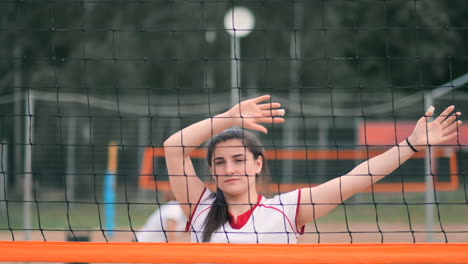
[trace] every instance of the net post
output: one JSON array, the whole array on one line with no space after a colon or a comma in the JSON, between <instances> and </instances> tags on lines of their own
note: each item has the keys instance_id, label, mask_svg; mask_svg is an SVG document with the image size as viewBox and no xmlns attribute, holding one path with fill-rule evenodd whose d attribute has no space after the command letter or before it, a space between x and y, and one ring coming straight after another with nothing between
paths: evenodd
<instances>
[{"instance_id":1,"label":"net post","mask_svg":"<svg viewBox=\"0 0 468 264\"><path fill-rule=\"evenodd\" d=\"M68 131L67 135L68 137L67 142L68 144L66 154L66 196L68 201L74 202L75 198L75 189L76 161L76 145L75 147L76 141L76 125L77 121L75 117L70 117L67 123L68 127Z\"/></svg>"},{"instance_id":2,"label":"net post","mask_svg":"<svg viewBox=\"0 0 468 264\"><path fill-rule=\"evenodd\" d=\"M5 139L3 139L1 144L0 155L1 153L0 163L1 161L0 172L0 215L5 216L7 212L7 208L6 204L7 202L8 188L8 141Z\"/></svg>"},{"instance_id":3,"label":"net post","mask_svg":"<svg viewBox=\"0 0 468 264\"><path fill-rule=\"evenodd\" d=\"M23 186L23 202L24 200L23 208L24 220L23 218L24 232L24 240L31 240L32 220L32 212L33 192L33 181L32 154L32 147L34 135L33 133L34 129L33 121L34 115L34 102L33 93L34 92L30 91L24 94L25 104L24 114L25 122L25 127L24 138L25 142L24 149L24 172L23 179L24 177Z\"/></svg>"}]
</instances>

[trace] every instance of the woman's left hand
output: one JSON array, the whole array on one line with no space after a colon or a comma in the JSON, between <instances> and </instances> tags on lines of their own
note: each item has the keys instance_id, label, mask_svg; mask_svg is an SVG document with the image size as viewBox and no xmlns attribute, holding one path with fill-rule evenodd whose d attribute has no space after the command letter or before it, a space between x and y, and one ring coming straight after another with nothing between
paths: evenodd
<instances>
[{"instance_id":1,"label":"woman's left hand","mask_svg":"<svg viewBox=\"0 0 468 264\"><path fill-rule=\"evenodd\" d=\"M277 102L264 102L271 99L271 95L265 95L250 99L245 100L234 106L230 110L226 112L230 119L234 121L235 125L245 128L262 132L267 133L268 131L266 127L261 124L264 123L282 123L285 121L283 117L281 117L285 115L285 110L281 108L281 104Z\"/></svg>"},{"instance_id":2,"label":"woman's left hand","mask_svg":"<svg viewBox=\"0 0 468 264\"><path fill-rule=\"evenodd\" d=\"M453 105L448 107L436 118L432 121L427 121L434 115L434 107L432 106L427 110L425 115L419 119L412 133L408 138L411 144L418 150L422 150L429 146L439 145L452 139L458 136L458 128L463 122L457 118L461 115L461 112L452 113L455 108Z\"/></svg>"}]
</instances>

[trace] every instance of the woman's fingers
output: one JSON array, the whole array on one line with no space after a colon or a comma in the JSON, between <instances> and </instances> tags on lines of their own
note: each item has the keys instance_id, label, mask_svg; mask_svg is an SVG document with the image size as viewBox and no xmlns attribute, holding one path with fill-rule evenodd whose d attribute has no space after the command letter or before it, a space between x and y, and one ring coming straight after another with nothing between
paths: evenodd
<instances>
[{"instance_id":1,"label":"woman's fingers","mask_svg":"<svg viewBox=\"0 0 468 264\"><path fill-rule=\"evenodd\" d=\"M268 131L267 128L259 124L253 123L249 123L251 124L246 124L245 128L247 128L253 130L259 131L265 133L265 134L269 132Z\"/></svg>"},{"instance_id":2,"label":"woman's fingers","mask_svg":"<svg viewBox=\"0 0 468 264\"><path fill-rule=\"evenodd\" d=\"M461 112L457 112L455 113L454 113L444 120L441 124L445 127L449 126L451 124L456 121L461 114Z\"/></svg>"},{"instance_id":3,"label":"woman's fingers","mask_svg":"<svg viewBox=\"0 0 468 264\"><path fill-rule=\"evenodd\" d=\"M280 116L285 116L285 110L280 108L281 104L277 102L265 102L272 97L269 95L263 95L243 102L238 106L239 116L242 120L241 121L241 125L246 128L259 131L265 133L269 132L265 127L258 123L282 123L286 120Z\"/></svg>"},{"instance_id":4,"label":"woman's fingers","mask_svg":"<svg viewBox=\"0 0 468 264\"><path fill-rule=\"evenodd\" d=\"M285 119L281 117L271 116L267 116L269 117L241 117L241 120L242 126L247 126L248 124L265 123L281 123L285 122Z\"/></svg>"},{"instance_id":5,"label":"woman's fingers","mask_svg":"<svg viewBox=\"0 0 468 264\"><path fill-rule=\"evenodd\" d=\"M265 117L261 118L257 118L254 120L258 123L282 123L286 120L284 118L280 117Z\"/></svg>"},{"instance_id":6,"label":"woman's fingers","mask_svg":"<svg viewBox=\"0 0 468 264\"><path fill-rule=\"evenodd\" d=\"M282 107L280 106L282 105L278 102L276 102L260 103L267 100L271 98L271 96L269 95L265 95L252 99L252 101L258 106L260 110L271 110Z\"/></svg>"},{"instance_id":7,"label":"woman's fingers","mask_svg":"<svg viewBox=\"0 0 468 264\"><path fill-rule=\"evenodd\" d=\"M243 127L253 130L259 131L264 133L268 133L268 131L266 127L258 123L282 123L285 121L284 118L276 117L270 117L268 118L256 118L255 122L248 122L246 119L246 121L243 125Z\"/></svg>"},{"instance_id":8,"label":"woman's fingers","mask_svg":"<svg viewBox=\"0 0 468 264\"><path fill-rule=\"evenodd\" d=\"M428 116L432 116L434 113L435 108L432 106L430 106L426 111L425 115Z\"/></svg>"},{"instance_id":9,"label":"woman's fingers","mask_svg":"<svg viewBox=\"0 0 468 264\"><path fill-rule=\"evenodd\" d=\"M454 132L448 134L444 136L443 141L444 142L451 140L457 137L458 135L458 131L454 131Z\"/></svg>"},{"instance_id":10,"label":"woman's fingers","mask_svg":"<svg viewBox=\"0 0 468 264\"><path fill-rule=\"evenodd\" d=\"M424 115L418 120L414 129L413 134L414 140L416 145L420 144L421 145L437 145L452 139L458 135L457 127L461 125L462 122L458 119L462 112L457 112L453 113L455 106L451 105L445 109L442 113L436 117L433 121L429 122L428 119L433 116L435 110L433 106L429 107Z\"/></svg>"},{"instance_id":11,"label":"woman's fingers","mask_svg":"<svg viewBox=\"0 0 468 264\"><path fill-rule=\"evenodd\" d=\"M258 104L271 98L271 95L265 95L261 96L251 99L252 100L257 104Z\"/></svg>"},{"instance_id":12,"label":"woman's fingers","mask_svg":"<svg viewBox=\"0 0 468 264\"><path fill-rule=\"evenodd\" d=\"M281 104L277 102L274 102L270 103L258 104L259 108L262 110L267 110L281 107Z\"/></svg>"},{"instance_id":13,"label":"woman's fingers","mask_svg":"<svg viewBox=\"0 0 468 264\"><path fill-rule=\"evenodd\" d=\"M441 124L443 128L444 129L445 129L451 125L455 122L456 122L457 117L454 113L454 115L452 115L443 121Z\"/></svg>"},{"instance_id":14,"label":"woman's fingers","mask_svg":"<svg viewBox=\"0 0 468 264\"><path fill-rule=\"evenodd\" d=\"M284 116L285 114L285 110L283 109L277 109L273 110L266 110L262 111L263 116Z\"/></svg>"},{"instance_id":15,"label":"woman's fingers","mask_svg":"<svg viewBox=\"0 0 468 264\"><path fill-rule=\"evenodd\" d=\"M449 115L454 109L455 107L452 105L448 107L433 121L441 124Z\"/></svg>"},{"instance_id":16,"label":"woman's fingers","mask_svg":"<svg viewBox=\"0 0 468 264\"><path fill-rule=\"evenodd\" d=\"M457 121L452 123L448 126L444 128L444 135L447 135L453 133L457 134L458 132L458 131L457 127L461 125L462 123L463 122L459 120Z\"/></svg>"}]
</instances>

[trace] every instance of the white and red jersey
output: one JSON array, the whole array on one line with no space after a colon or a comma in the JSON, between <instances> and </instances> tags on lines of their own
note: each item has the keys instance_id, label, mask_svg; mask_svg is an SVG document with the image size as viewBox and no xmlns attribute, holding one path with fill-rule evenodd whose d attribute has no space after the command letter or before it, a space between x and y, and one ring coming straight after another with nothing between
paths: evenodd
<instances>
[{"instance_id":1,"label":"white and red jersey","mask_svg":"<svg viewBox=\"0 0 468 264\"><path fill-rule=\"evenodd\" d=\"M210 242L217 243L280 243L293 244L297 243L298 236L303 234L304 227L297 228L296 223L296 219L299 212L299 204L301 193L300 189L288 193L277 195L271 199L267 199L259 194L257 204L252 206L250 210L241 215L237 216L237 222L234 222L232 217L218 230L214 232ZM210 190L205 189L187 225L186 231L190 231L192 242L202 242L205 220L210 210L215 199L213 194Z\"/></svg>"}]
</instances>

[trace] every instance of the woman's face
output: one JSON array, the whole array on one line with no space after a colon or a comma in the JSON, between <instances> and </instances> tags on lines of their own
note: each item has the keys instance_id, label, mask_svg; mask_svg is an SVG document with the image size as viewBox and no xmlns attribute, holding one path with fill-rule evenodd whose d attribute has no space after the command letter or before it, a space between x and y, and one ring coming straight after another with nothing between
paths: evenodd
<instances>
[{"instance_id":1,"label":"woman's face","mask_svg":"<svg viewBox=\"0 0 468 264\"><path fill-rule=\"evenodd\" d=\"M225 194L232 195L238 195L248 191L252 188L255 188L255 176L261 172L263 163L262 157L255 158L248 148L243 145L241 139L231 139L217 144L213 152L211 172L218 186Z\"/></svg>"}]
</instances>

